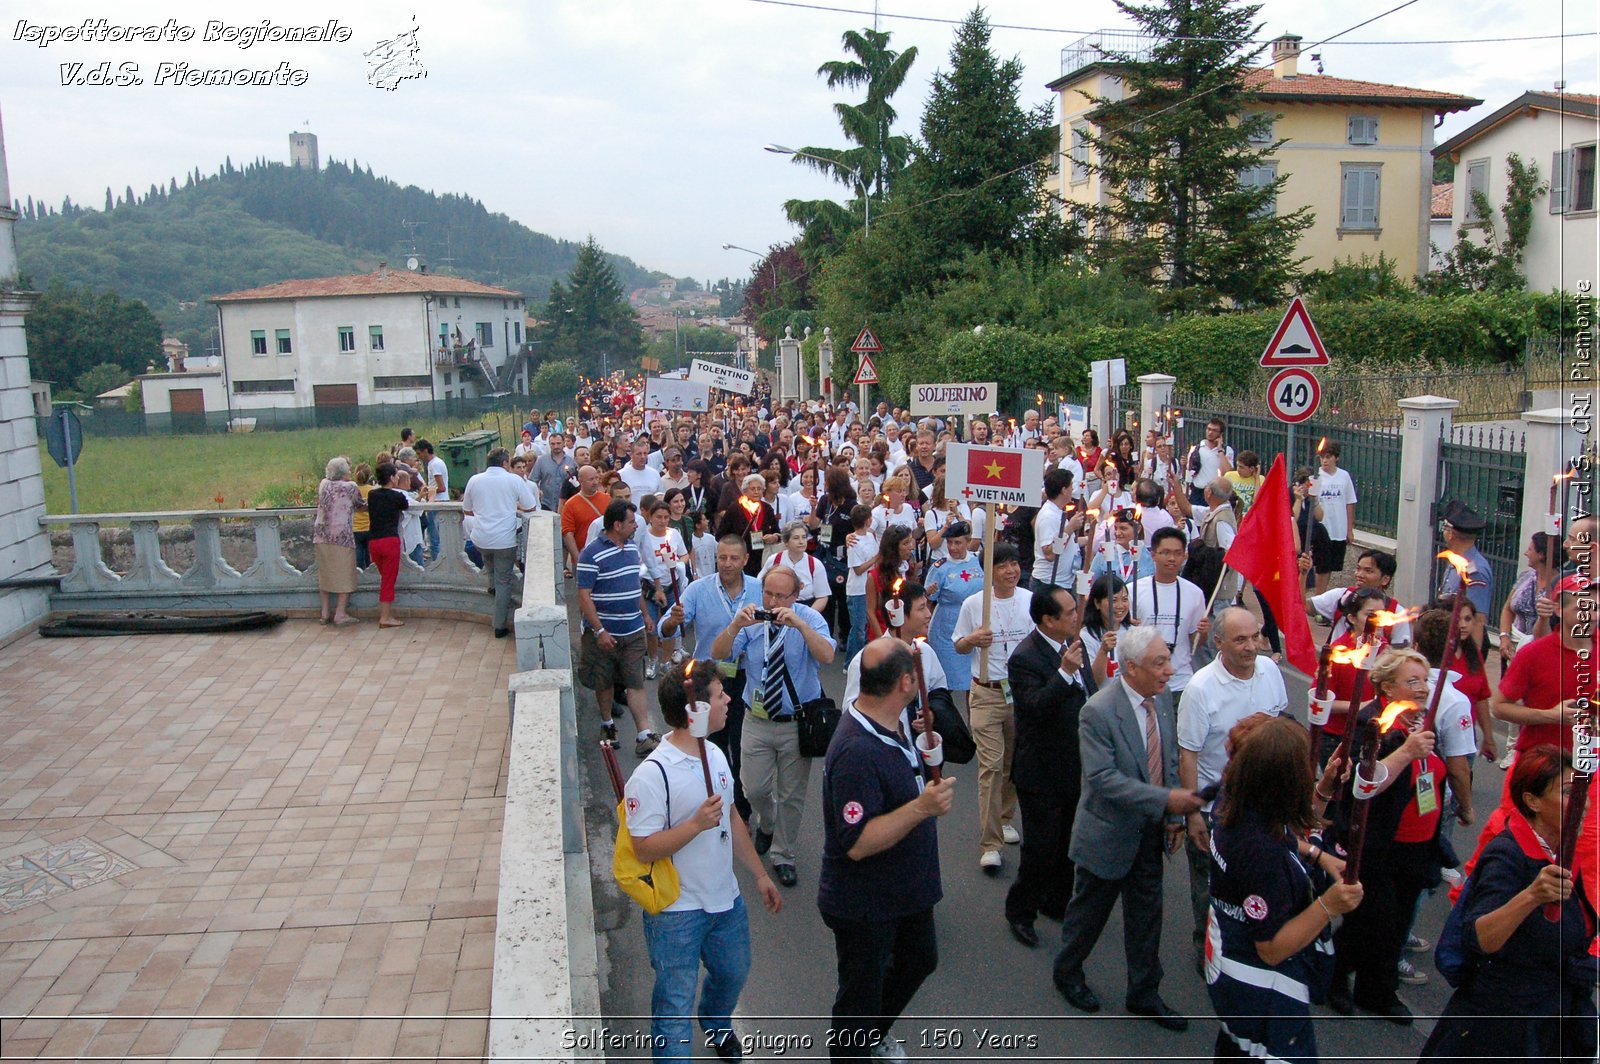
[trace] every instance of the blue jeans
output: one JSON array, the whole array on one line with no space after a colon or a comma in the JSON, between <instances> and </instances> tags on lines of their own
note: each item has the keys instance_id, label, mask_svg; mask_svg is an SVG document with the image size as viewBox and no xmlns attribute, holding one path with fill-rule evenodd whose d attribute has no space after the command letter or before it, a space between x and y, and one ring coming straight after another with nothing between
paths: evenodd
<instances>
[{"instance_id":1,"label":"blue jeans","mask_svg":"<svg viewBox=\"0 0 1600 1064\"><path fill-rule=\"evenodd\" d=\"M850 660L865 646L866 638L867 598L865 594L847 596L850 616L850 626L846 652L846 661Z\"/></svg>"},{"instance_id":2,"label":"blue jeans","mask_svg":"<svg viewBox=\"0 0 1600 1064\"><path fill-rule=\"evenodd\" d=\"M696 1045L691 1020L702 963L707 973L699 994L698 1021L709 1039L721 1038L723 1032L732 1032L731 1016L752 965L748 915L741 897L736 899L732 908L718 914L699 910L669 911L654 915L642 913L649 958L656 975L652 999L653 1060L693 1059Z\"/></svg>"},{"instance_id":3,"label":"blue jeans","mask_svg":"<svg viewBox=\"0 0 1600 1064\"><path fill-rule=\"evenodd\" d=\"M438 557L440 549L440 542L439 521L437 512L429 511L421 515L422 526L430 557Z\"/></svg>"}]
</instances>

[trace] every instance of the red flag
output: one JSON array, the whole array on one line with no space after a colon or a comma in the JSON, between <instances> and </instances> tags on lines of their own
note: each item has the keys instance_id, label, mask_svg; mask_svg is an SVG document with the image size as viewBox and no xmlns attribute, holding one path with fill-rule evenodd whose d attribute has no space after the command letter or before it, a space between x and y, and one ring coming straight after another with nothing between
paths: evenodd
<instances>
[{"instance_id":1,"label":"red flag","mask_svg":"<svg viewBox=\"0 0 1600 1064\"><path fill-rule=\"evenodd\" d=\"M1300 590L1301 577L1297 562L1289 488L1282 453L1274 461L1224 558L1226 564L1250 582L1270 607L1282 631L1286 656L1290 663L1308 675L1316 674L1317 656Z\"/></svg>"},{"instance_id":2,"label":"red flag","mask_svg":"<svg viewBox=\"0 0 1600 1064\"><path fill-rule=\"evenodd\" d=\"M1017 488L1022 488L1023 462L1021 451L972 448L968 453L967 483L975 486Z\"/></svg>"}]
</instances>

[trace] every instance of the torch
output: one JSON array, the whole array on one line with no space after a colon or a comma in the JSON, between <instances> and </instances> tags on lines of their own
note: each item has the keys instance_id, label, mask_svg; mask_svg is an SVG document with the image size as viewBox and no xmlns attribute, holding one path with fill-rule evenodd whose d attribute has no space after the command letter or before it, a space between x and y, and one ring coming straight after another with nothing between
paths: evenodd
<instances>
[{"instance_id":1,"label":"torch","mask_svg":"<svg viewBox=\"0 0 1600 1064\"><path fill-rule=\"evenodd\" d=\"M1374 648L1363 639L1353 648L1332 648L1332 660L1334 664L1350 665L1356 669L1344 734L1334 756L1343 759L1348 759L1354 736L1357 718L1370 661Z\"/></svg>"},{"instance_id":2,"label":"torch","mask_svg":"<svg viewBox=\"0 0 1600 1064\"><path fill-rule=\"evenodd\" d=\"M920 701L919 715L922 726L921 734L916 737L916 744L933 782L938 784L942 777L941 765L943 760L942 741L935 730L930 707L921 652L921 648L927 638L919 635L913 643L913 656Z\"/></svg>"},{"instance_id":3,"label":"torch","mask_svg":"<svg viewBox=\"0 0 1600 1064\"><path fill-rule=\"evenodd\" d=\"M692 676L697 661L691 659L686 665L684 675L684 692L690 732L695 738L702 767L708 798L715 796L706 749L706 737L709 732L710 714L710 704L697 699L696 689Z\"/></svg>"},{"instance_id":4,"label":"torch","mask_svg":"<svg viewBox=\"0 0 1600 1064\"><path fill-rule=\"evenodd\" d=\"M1567 802L1563 812L1562 833L1556 862L1563 868L1572 869L1593 777L1596 769L1592 715L1585 711L1581 725L1575 728L1574 743L1574 766L1576 770ZM1558 923L1560 919L1560 903L1550 902L1543 909L1547 922ZM1592 707L1593 695L1585 700ZM1581 751L1577 741L1580 737L1583 741Z\"/></svg>"},{"instance_id":5,"label":"torch","mask_svg":"<svg viewBox=\"0 0 1600 1064\"><path fill-rule=\"evenodd\" d=\"M1333 649L1330 643L1325 642L1319 653L1314 689L1311 696L1308 711L1311 769L1314 777L1319 771L1318 753L1322 731L1331 716L1332 696L1330 686Z\"/></svg>"},{"instance_id":6,"label":"torch","mask_svg":"<svg viewBox=\"0 0 1600 1064\"><path fill-rule=\"evenodd\" d=\"M1441 690L1456 653L1460 618L1466 600L1467 590L1471 584L1470 575L1471 566L1467 559L1449 550L1438 553L1437 557L1444 560L1454 568L1460 580L1460 585L1454 597L1440 668L1440 682L1437 686L1430 701L1426 715L1425 730L1433 730L1434 721Z\"/></svg>"},{"instance_id":7,"label":"torch","mask_svg":"<svg viewBox=\"0 0 1600 1064\"><path fill-rule=\"evenodd\" d=\"M887 616L889 627L894 630L897 637L906 620L904 604L900 597L900 592L904 582L904 577L898 577L891 586L891 596L885 603L884 608Z\"/></svg>"},{"instance_id":8,"label":"torch","mask_svg":"<svg viewBox=\"0 0 1600 1064\"><path fill-rule=\"evenodd\" d=\"M1384 709L1381 714L1361 722L1359 726L1363 732L1362 760L1352 778L1356 801L1346 845L1347 854L1343 880L1346 884L1358 883L1366 829L1372 799L1387 779L1387 769L1377 763L1377 752L1380 736L1388 731L1402 715L1417 708L1415 704L1407 701L1396 701ZM1358 725L1352 723L1350 732Z\"/></svg>"},{"instance_id":9,"label":"torch","mask_svg":"<svg viewBox=\"0 0 1600 1064\"><path fill-rule=\"evenodd\" d=\"M1137 617L1137 589L1139 578L1139 548L1143 539L1142 516L1142 505L1136 504L1134 508L1134 525L1135 537L1133 542L1131 570L1129 582L1131 586L1131 608L1133 616Z\"/></svg>"},{"instance_id":10,"label":"torch","mask_svg":"<svg viewBox=\"0 0 1600 1064\"><path fill-rule=\"evenodd\" d=\"M740 505L747 515L747 526L745 534L753 554L758 554L765 550L765 543L756 527L759 521L761 510L761 503L741 497Z\"/></svg>"}]
</instances>

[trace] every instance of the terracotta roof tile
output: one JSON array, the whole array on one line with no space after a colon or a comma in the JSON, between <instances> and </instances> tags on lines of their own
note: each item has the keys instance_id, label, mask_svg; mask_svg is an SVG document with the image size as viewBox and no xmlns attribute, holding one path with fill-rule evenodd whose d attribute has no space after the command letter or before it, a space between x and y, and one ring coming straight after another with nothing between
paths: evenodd
<instances>
[{"instance_id":1,"label":"terracotta roof tile","mask_svg":"<svg viewBox=\"0 0 1600 1064\"><path fill-rule=\"evenodd\" d=\"M1245 77L1246 84L1259 92L1264 99L1313 99L1345 98L1370 102L1391 102L1395 104L1432 105L1443 111L1464 110L1480 104L1481 100L1452 93L1312 74L1300 74L1292 78L1278 78L1270 67L1251 70Z\"/></svg>"},{"instance_id":2,"label":"terracotta roof tile","mask_svg":"<svg viewBox=\"0 0 1600 1064\"><path fill-rule=\"evenodd\" d=\"M1448 218L1453 217L1453 183L1447 182L1437 182L1432 185L1430 217L1435 218Z\"/></svg>"},{"instance_id":3,"label":"terracotta roof tile","mask_svg":"<svg viewBox=\"0 0 1600 1064\"><path fill-rule=\"evenodd\" d=\"M212 297L211 303L394 294L431 294L473 295L503 298L521 298L521 293L457 277L388 269L365 274L283 281L256 288L232 292Z\"/></svg>"}]
</instances>

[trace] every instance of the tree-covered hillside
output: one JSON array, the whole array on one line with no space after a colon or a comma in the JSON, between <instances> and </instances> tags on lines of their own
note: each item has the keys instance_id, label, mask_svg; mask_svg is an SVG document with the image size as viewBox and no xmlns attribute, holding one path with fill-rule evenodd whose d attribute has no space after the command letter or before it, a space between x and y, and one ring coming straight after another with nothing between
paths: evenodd
<instances>
[{"instance_id":1,"label":"tree-covered hillside","mask_svg":"<svg viewBox=\"0 0 1600 1064\"><path fill-rule=\"evenodd\" d=\"M383 259L398 269L413 252L434 272L445 272L524 292L533 306L542 305L552 282L566 275L576 261L581 242L560 240L535 232L465 195L440 195L377 176L358 165L332 161L319 173L261 160L238 169L229 161L213 176L193 172L137 196L130 187L117 196L108 187L103 210L88 210L67 200L54 209L30 197L19 203L18 249L23 271L36 288L56 282L111 291L147 302L169 335L177 335L200 354L210 346L214 312L204 301L213 295L288 279L367 271ZM625 257L608 256L625 290L660 279Z\"/></svg>"}]
</instances>

